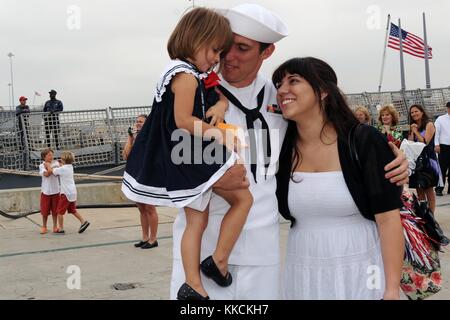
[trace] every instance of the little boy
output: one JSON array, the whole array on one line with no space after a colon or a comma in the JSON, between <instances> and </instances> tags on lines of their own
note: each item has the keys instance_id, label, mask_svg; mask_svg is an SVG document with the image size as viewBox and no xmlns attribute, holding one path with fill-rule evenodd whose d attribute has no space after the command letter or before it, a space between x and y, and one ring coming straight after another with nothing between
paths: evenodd
<instances>
[{"instance_id":1,"label":"little boy","mask_svg":"<svg viewBox=\"0 0 450 320\"><path fill-rule=\"evenodd\" d=\"M53 215L52 216L53 224L53 231L55 234L58 230L57 225L57 208L59 197L60 190L58 178L46 169L46 166L53 168L59 167L59 163L56 161L54 161L54 153L52 149L46 149L41 152L41 158L43 161L39 166L39 173L42 177L41 189L40 204L40 208L41 214L43 218L43 222L40 233L45 234L48 232L47 227L47 223L49 214Z\"/></svg>"},{"instance_id":2,"label":"little boy","mask_svg":"<svg viewBox=\"0 0 450 320\"><path fill-rule=\"evenodd\" d=\"M74 172L72 164L75 158L72 152L62 152L61 157L61 167L52 169L52 168L47 167L48 171L52 172L54 176L59 176L60 180L60 186L61 192L58 203L57 210L59 228L58 233L63 234L65 233L64 228L64 215L66 211L72 214L80 221L81 225L78 232L83 233L91 223L87 221L77 212L76 205L77 192L74 180Z\"/></svg>"}]
</instances>

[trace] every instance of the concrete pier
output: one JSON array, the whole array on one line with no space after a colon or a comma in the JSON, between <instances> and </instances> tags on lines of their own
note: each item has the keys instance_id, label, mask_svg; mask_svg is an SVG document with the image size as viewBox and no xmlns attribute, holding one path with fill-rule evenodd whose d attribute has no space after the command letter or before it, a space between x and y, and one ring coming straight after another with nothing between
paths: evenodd
<instances>
[{"instance_id":1,"label":"concrete pier","mask_svg":"<svg viewBox=\"0 0 450 320\"><path fill-rule=\"evenodd\" d=\"M91 226L82 234L78 234L79 223L73 216L66 215L65 223L66 235L56 235L51 233L51 217L49 221L50 233L43 235L39 234L41 219L40 213L16 220L12 220L0 217L0 299L68 299L168 299L171 270L172 248L172 224L176 215L176 210L165 208L159 208L159 247L145 250L136 248L132 245L140 239L139 213L135 207L122 209L98 209L80 210L81 214L91 222ZM429 299L450 299L450 248L446 248L446 252L440 254L443 279L443 290ZM450 235L450 196L438 197L437 218L447 235ZM280 219L282 254L284 256L289 223ZM71 276L80 271L80 289ZM118 290L113 286L118 284L124 284L115 287L128 290Z\"/></svg>"}]
</instances>

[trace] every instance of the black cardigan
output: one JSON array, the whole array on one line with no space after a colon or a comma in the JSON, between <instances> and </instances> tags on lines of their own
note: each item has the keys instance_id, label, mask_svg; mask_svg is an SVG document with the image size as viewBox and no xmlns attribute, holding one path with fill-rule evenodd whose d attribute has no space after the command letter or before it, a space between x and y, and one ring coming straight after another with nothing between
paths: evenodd
<instances>
[{"instance_id":1,"label":"black cardigan","mask_svg":"<svg viewBox=\"0 0 450 320\"><path fill-rule=\"evenodd\" d=\"M370 126L364 125L359 128L355 140L355 146L361 167L353 160L348 141L349 139L338 139L338 146L339 158L345 182L354 201L363 216L370 220L375 220L375 214L397 209L402 206L401 198L402 187L397 186L384 177L386 173L383 167L395 158L389 146L385 137L376 129ZM288 200L289 185L291 174L287 167L280 166L277 175L277 189L276 193L278 200L279 213L286 219L291 220L291 228L295 222L295 218L289 213ZM331 189L334 186L323 186ZM290 154L285 151L285 155ZM281 157L279 161L284 161Z\"/></svg>"}]
</instances>

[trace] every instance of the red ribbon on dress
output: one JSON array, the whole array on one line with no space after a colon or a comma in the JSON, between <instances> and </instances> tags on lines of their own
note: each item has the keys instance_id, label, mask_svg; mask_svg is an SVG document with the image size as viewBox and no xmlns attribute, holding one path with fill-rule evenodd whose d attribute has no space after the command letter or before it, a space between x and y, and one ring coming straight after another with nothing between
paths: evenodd
<instances>
[{"instance_id":1,"label":"red ribbon on dress","mask_svg":"<svg viewBox=\"0 0 450 320\"><path fill-rule=\"evenodd\" d=\"M220 79L218 75L213 71L209 73L209 74L203 81L206 89L213 87L218 86L220 82Z\"/></svg>"}]
</instances>

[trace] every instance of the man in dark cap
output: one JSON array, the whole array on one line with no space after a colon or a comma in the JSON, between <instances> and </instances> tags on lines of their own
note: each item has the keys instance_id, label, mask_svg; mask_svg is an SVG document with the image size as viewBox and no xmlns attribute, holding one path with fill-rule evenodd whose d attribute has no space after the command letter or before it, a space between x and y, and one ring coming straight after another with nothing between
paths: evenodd
<instances>
[{"instance_id":1,"label":"man in dark cap","mask_svg":"<svg viewBox=\"0 0 450 320\"><path fill-rule=\"evenodd\" d=\"M27 102L27 98L25 96L21 96L19 99L20 104L16 107L16 113L18 126L20 131L22 147L25 147L25 138L26 134L27 134L29 121L28 116L29 118L30 109L26 102ZM22 115L21 117L19 116Z\"/></svg>"},{"instance_id":2,"label":"man in dark cap","mask_svg":"<svg viewBox=\"0 0 450 320\"><path fill-rule=\"evenodd\" d=\"M46 102L44 107L43 112L48 112L49 114L44 115L44 122L45 126L46 138L47 147L50 148L51 146L50 134L53 132L53 136L55 141L56 149L59 149L59 141L58 136L60 131L59 112L63 112L63 103L55 98L57 93L54 89L49 92L50 98L51 99Z\"/></svg>"}]
</instances>

